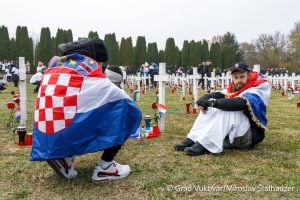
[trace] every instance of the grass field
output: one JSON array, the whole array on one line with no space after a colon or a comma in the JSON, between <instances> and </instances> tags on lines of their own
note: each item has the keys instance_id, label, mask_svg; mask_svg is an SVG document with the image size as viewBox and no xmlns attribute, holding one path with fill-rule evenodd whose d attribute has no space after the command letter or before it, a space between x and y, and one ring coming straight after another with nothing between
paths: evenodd
<instances>
[{"instance_id":1,"label":"grass field","mask_svg":"<svg viewBox=\"0 0 300 200\"><path fill-rule=\"evenodd\" d=\"M78 177L73 180L64 180L57 176L51 168L44 162L29 162L30 147L20 147L15 144L12 132L6 128L9 111L6 107L7 102L13 100L10 92L15 89L11 84L8 89L0 93L0 170L0 199L113 199L300 199L300 173L300 108L296 108L296 102L300 99L288 100L286 96L282 97L280 92L273 91L268 109L268 127L265 140L250 151L229 150L219 155L207 155L196 157L190 157L181 152L173 151L173 145L184 138L194 122L196 114L185 114L185 103L192 99L189 95L186 101L181 101L178 93L171 93L167 90L166 104L169 108L166 115L166 130L160 137L147 140L144 144L137 140L128 140L116 158L118 162L131 165L132 172L127 178L122 180L97 184L93 183L91 178L94 165L100 158L100 152L77 157L75 161ZM151 104L155 97L155 90L141 96L141 100L138 104L144 114L153 114ZM27 131L32 132L33 111L35 96L32 85L28 84L28 114Z\"/></svg>"}]
</instances>

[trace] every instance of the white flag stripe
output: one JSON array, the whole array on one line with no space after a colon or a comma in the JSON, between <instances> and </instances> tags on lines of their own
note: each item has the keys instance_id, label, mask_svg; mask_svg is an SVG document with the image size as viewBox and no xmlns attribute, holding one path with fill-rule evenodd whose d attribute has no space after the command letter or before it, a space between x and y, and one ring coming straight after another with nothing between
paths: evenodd
<instances>
[{"instance_id":1,"label":"white flag stripe","mask_svg":"<svg viewBox=\"0 0 300 200\"><path fill-rule=\"evenodd\" d=\"M239 96L243 95L245 93L250 93L258 95L263 101L265 105L269 105L268 104L270 98L271 92L270 87L270 83L268 82L264 82L266 83L263 83L256 87L252 88L250 88L241 93Z\"/></svg>"},{"instance_id":2,"label":"white flag stripe","mask_svg":"<svg viewBox=\"0 0 300 200\"><path fill-rule=\"evenodd\" d=\"M106 78L97 78L96 82L95 79L96 78L86 77L83 82L80 94L78 96L78 109L77 113L87 112L94 109L98 107L100 107L108 103L123 99L130 99L130 97L122 90L113 84L111 84L110 80ZM96 97L103 97L101 98L94 98Z\"/></svg>"},{"instance_id":3,"label":"white flag stripe","mask_svg":"<svg viewBox=\"0 0 300 200\"><path fill-rule=\"evenodd\" d=\"M80 90L80 88L74 87L68 87L67 89L66 96L70 96L79 94Z\"/></svg>"}]
</instances>

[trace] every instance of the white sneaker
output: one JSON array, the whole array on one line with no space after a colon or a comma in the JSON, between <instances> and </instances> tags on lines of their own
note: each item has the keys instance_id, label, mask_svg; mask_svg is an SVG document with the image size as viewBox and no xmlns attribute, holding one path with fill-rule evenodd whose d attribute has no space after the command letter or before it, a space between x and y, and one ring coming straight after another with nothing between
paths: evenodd
<instances>
[{"instance_id":1,"label":"white sneaker","mask_svg":"<svg viewBox=\"0 0 300 200\"><path fill-rule=\"evenodd\" d=\"M92 179L94 182L98 182L108 180L115 180L124 178L129 175L130 171L130 166L128 165L122 165L114 161L113 161L111 165L106 169L102 169L102 167L101 166L97 164L94 169L93 176L92 174Z\"/></svg>"},{"instance_id":2,"label":"white sneaker","mask_svg":"<svg viewBox=\"0 0 300 200\"><path fill-rule=\"evenodd\" d=\"M76 171L73 163L74 159L74 157L70 157L68 158L59 159L51 160L47 160L47 162L54 170L57 174L63 178L70 179L72 179L76 177L77 175L77 171Z\"/></svg>"}]
</instances>

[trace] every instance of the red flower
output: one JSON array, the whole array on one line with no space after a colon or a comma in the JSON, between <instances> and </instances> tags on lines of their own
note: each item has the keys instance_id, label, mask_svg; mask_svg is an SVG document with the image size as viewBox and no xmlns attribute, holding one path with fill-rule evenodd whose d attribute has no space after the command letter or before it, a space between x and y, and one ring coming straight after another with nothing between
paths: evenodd
<instances>
[{"instance_id":1,"label":"red flower","mask_svg":"<svg viewBox=\"0 0 300 200\"><path fill-rule=\"evenodd\" d=\"M157 103L154 101L151 106L153 110L154 108L154 110L157 109Z\"/></svg>"},{"instance_id":2,"label":"red flower","mask_svg":"<svg viewBox=\"0 0 300 200\"><path fill-rule=\"evenodd\" d=\"M14 109L15 108L15 104L13 102L9 102L8 104L7 102L7 108L10 109Z\"/></svg>"}]
</instances>

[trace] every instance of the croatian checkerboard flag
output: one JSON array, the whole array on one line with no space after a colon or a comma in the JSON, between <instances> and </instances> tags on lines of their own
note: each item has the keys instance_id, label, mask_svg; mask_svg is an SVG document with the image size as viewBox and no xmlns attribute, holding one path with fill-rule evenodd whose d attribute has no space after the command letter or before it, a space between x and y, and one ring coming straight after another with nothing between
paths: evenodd
<instances>
[{"instance_id":1,"label":"croatian checkerboard flag","mask_svg":"<svg viewBox=\"0 0 300 200\"><path fill-rule=\"evenodd\" d=\"M122 145L131 134L135 133L139 126L142 116L138 107L125 92L117 87L106 77L101 68L93 59L77 54L73 54L66 56L52 58L49 64L49 68L42 79L35 107L33 137L33 144L30 159L34 161L39 161L62 158L94 152L118 145Z\"/></svg>"}]
</instances>

